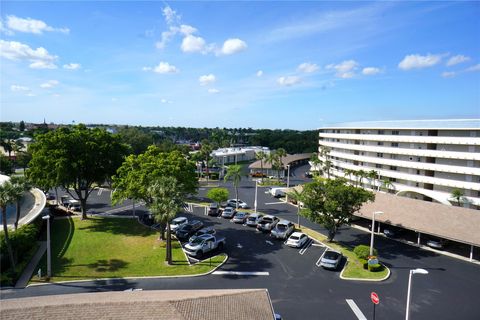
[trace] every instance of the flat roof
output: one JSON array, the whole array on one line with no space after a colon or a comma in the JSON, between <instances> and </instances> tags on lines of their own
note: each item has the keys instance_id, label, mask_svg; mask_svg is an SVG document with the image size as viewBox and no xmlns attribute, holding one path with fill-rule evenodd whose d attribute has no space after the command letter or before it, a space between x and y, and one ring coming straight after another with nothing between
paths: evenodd
<instances>
[{"instance_id":1,"label":"flat roof","mask_svg":"<svg viewBox=\"0 0 480 320\"><path fill-rule=\"evenodd\" d=\"M480 247L480 211L456 206L452 206L383 193L384 192L375 192L376 197L374 202L364 204L359 211L354 215L372 220L372 213L378 211L384 212L383 214L375 216L375 220L392 225L460 242Z\"/></svg>"},{"instance_id":2,"label":"flat roof","mask_svg":"<svg viewBox=\"0 0 480 320\"><path fill-rule=\"evenodd\" d=\"M306 159L310 159L312 153L302 153L304 154L300 154L288 155L286 156L281 158L282 164L285 166L293 162ZM248 168L251 169L262 169L262 160L258 160L250 164ZM272 164L264 160L263 161L263 169L270 169L272 168Z\"/></svg>"},{"instance_id":3,"label":"flat roof","mask_svg":"<svg viewBox=\"0 0 480 320\"><path fill-rule=\"evenodd\" d=\"M111 319L122 320L141 319L182 320L188 319L193 320L221 320L228 319L249 320L253 319L264 320L274 320L274 315L269 295L267 289L234 289L232 290L169 290L129 291L71 294L12 299L2 299L0 306L1 318L5 320L16 319L47 319L51 320L76 319Z\"/></svg>"},{"instance_id":4,"label":"flat roof","mask_svg":"<svg viewBox=\"0 0 480 320\"><path fill-rule=\"evenodd\" d=\"M440 130L444 129L471 130L480 129L480 119L432 119L428 120L397 120L375 121L370 121L348 122L324 126L318 129L346 129L350 128L355 129L433 129Z\"/></svg>"}]
</instances>

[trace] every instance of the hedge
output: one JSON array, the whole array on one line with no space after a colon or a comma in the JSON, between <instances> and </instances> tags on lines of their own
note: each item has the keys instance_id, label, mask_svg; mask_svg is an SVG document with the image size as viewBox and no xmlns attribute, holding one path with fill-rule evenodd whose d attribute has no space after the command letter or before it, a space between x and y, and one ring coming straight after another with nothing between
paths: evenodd
<instances>
[{"instance_id":1,"label":"hedge","mask_svg":"<svg viewBox=\"0 0 480 320\"><path fill-rule=\"evenodd\" d=\"M371 272L377 272L383 270L383 265L382 265L378 263L376 264L369 264L368 266L368 270Z\"/></svg>"},{"instance_id":2,"label":"hedge","mask_svg":"<svg viewBox=\"0 0 480 320\"><path fill-rule=\"evenodd\" d=\"M359 259L362 259L367 260L370 255L370 247L366 245L359 245L355 247L353 251ZM376 256L378 255L378 252L375 248L373 251L373 255Z\"/></svg>"}]
</instances>

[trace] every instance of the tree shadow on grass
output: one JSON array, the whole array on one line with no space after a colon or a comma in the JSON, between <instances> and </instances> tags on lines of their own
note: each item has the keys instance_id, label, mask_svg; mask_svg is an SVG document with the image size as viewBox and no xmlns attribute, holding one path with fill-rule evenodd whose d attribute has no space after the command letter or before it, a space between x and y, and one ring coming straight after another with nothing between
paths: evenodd
<instances>
[{"instance_id":1,"label":"tree shadow on grass","mask_svg":"<svg viewBox=\"0 0 480 320\"><path fill-rule=\"evenodd\" d=\"M94 269L98 272L106 272L117 271L120 269L125 268L128 264L129 263L119 259L111 259L107 260L101 259L94 263L88 264L87 267Z\"/></svg>"},{"instance_id":2,"label":"tree shadow on grass","mask_svg":"<svg viewBox=\"0 0 480 320\"><path fill-rule=\"evenodd\" d=\"M136 236L148 237L157 232L140 224L134 219L119 218L101 217L92 217L94 218L88 219L89 223L88 225L83 225L77 226L78 231L79 230L97 232L101 232L113 234L131 235Z\"/></svg>"}]
</instances>

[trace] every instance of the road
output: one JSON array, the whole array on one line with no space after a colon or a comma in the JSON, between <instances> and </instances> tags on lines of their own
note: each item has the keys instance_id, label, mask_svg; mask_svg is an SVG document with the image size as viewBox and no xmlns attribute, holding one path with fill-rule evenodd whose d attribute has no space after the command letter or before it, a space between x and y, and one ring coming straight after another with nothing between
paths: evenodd
<instances>
[{"instance_id":1,"label":"road","mask_svg":"<svg viewBox=\"0 0 480 320\"><path fill-rule=\"evenodd\" d=\"M239 271L262 272L267 275L242 276L226 274L200 277L168 279L103 280L29 287L21 290L1 290L2 299L28 296L121 290L132 288L140 288L144 290L173 289L261 288L267 288L272 298L274 309L286 319L357 319L345 300L352 299L367 317L371 319L372 307L369 294L373 291L378 292L380 303L375 310L378 319L404 319L409 269L423 268L429 271L429 275L415 275L413 279L411 313L411 319L477 319L480 312L478 301L478 289L480 285L480 266L419 249L382 237L375 238L381 259L393 271L389 279L380 283L340 280L339 272L323 270L315 265L325 248L311 245L302 255L298 249L289 248L252 228L234 224L225 219L205 216L200 208L196 208L192 214L184 214L190 219L194 217L216 228L219 234L226 236L228 242L226 250L230 258L220 270L225 271ZM263 192L265 188L258 188L258 210L297 222L296 207L278 201ZM369 242L369 234L353 228L345 227L340 229L335 239L349 245ZM253 205L255 183L244 179L239 189L239 198ZM108 191L101 194L93 194L92 201L95 211L110 210L106 201L103 207L101 202L109 198ZM300 167L292 171L291 184L303 182L302 173L306 168ZM301 223L325 234L324 229L301 217ZM202 188L198 191L201 197L207 192ZM229 182L227 186L233 192ZM125 215L132 212L125 210Z\"/></svg>"}]
</instances>

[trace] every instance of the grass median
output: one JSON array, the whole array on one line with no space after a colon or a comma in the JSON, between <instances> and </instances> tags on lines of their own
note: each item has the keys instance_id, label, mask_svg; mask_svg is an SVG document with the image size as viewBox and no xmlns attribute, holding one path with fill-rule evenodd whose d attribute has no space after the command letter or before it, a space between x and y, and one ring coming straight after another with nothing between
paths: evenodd
<instances>
[{"instance_id":1,"label":"grass median","mask_svg":"<svg viewBox=\"0 0 480 320\"><path fill-rule=\"evenodd\" d=\"M224 261L226 255L220 255L211 259L194 265L189 265L178 241L172 241L172 247L173 265L168 265L165 261L165 243L158 240L158 233L140 224L135 219L99 217L93 217L86 220L74 219L56 219L52 225L52 277L49 282L103 278L142 277L151 276L171 276L203 274L212 270ZM45 278L37 278L38 268L30 282L44 282ZM42 273L46 273L46 256L38 266L42 269Z\"/></svg>"},{"instance_id":2,"label":"grass median","mask_svg":"<svg viewBox=\"0 0 480 320\"><path fill-rule=\"evenodd\" d=\"M343 272L343 278L373 280L379 280L383 279L387 276L389 271L386 266L381 270L376 272L372 272L365 270L353 251L353 248L348 247L338 242L327 242L327 237L317 232L306 227L297 228L297 229L315 239L325 244L333 249L341 252L348 260Z\"/></svg>"}]
</instances>

